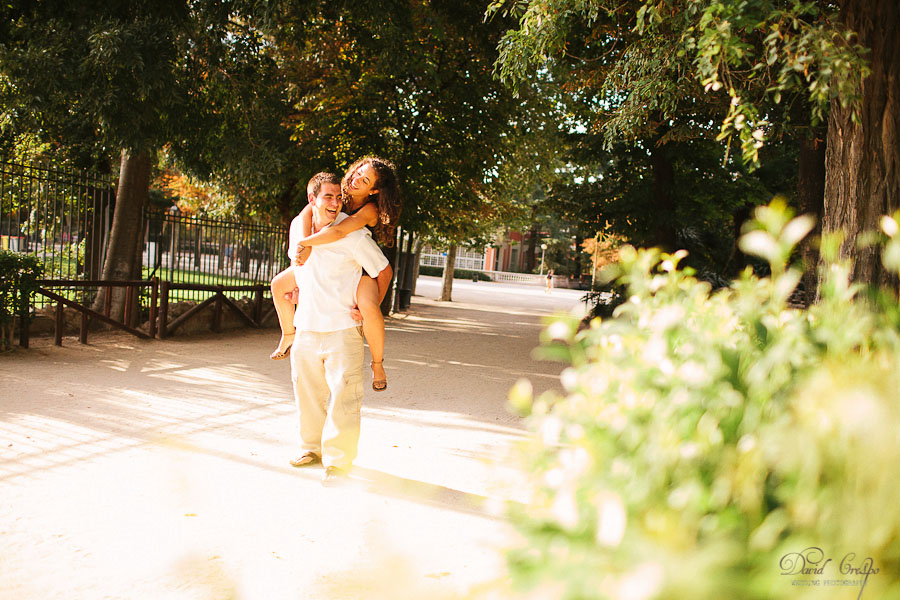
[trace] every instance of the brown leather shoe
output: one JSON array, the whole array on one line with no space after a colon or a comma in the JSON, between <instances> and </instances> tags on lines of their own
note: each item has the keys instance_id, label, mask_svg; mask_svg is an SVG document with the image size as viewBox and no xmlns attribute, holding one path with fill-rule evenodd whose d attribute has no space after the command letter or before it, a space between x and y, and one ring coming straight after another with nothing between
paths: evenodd
<instances>
[{"instance_id":1,"label":"brown leather shoe","mask_svg":"<svg viewBox=\"0 0 900 600\"><path fill-rule=\"evenodd\" d=\"M302 467L317 464L321 462L321 458L316 454L312 452L307 452L297 458L290 460L291 466L296 467Z\"/></svg>"},{"instance_id":2,"label":"brown leather shoe","mask_svg":"<svg viewBox=\"0 0 900 600\"><path fill-rule=\"evenodd\" d=\"M334 466L326 467L325 473L322 479L322 485L328 487L343 485L345 483L349 480L349 471Z\"/></svg>"}]
</instances>

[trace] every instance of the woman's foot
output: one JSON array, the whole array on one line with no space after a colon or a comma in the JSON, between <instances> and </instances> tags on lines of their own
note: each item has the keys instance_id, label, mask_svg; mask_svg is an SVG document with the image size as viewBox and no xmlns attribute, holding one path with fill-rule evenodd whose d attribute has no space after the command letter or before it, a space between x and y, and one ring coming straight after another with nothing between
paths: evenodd
<instances>
[{"instance_id":1,"label":"woman's foot","mask_svg":"<svg viewBox=\"0 0 900 600\"><path fill-rule=\"evenodd\" d=\"M287 357L290 353L290 349L294 340L295 332L282 334L278 347L269 357L273 360L281 360Z\"/></svg>"},{"instance_id":2,"label":"woman's foot","mask_svg":"<svg viewBox=\"0 0 900 600\"><path fill-rule=\"evenodd\" d=\"M371 365L373 372L373 382L372 386L374 391L384 391L387 387L387 383L386 374L383 367L383 360L379 361L372 360Z\"/></svg>"}]
</instances>

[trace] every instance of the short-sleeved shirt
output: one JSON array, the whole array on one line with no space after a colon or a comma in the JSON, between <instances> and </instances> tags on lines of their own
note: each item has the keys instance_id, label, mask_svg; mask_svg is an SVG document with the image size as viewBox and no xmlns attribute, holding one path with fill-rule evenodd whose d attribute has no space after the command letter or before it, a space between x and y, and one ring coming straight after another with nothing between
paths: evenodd
<instances>
[{"instance_id":1,"label":"short-sleeved shirt","mask_svg":"<svg viewBox=\"0 0 900 600\"><path fill-rule=\"evenodd\" d=\"M359 322L350 317L350 311L356 304L356 292L363 270L373 278L388 266L388 262L367 229L359 229L332 243L315 246L305 264L293 270L299 290L299 296L294 322L297 331L330 332L360 326ZM301 236L300 216L292 221L290 228L289 254L293 253ZM338 223L347 218L347 214L339 213L334 223Z\"/></svg>"}]
</instances>

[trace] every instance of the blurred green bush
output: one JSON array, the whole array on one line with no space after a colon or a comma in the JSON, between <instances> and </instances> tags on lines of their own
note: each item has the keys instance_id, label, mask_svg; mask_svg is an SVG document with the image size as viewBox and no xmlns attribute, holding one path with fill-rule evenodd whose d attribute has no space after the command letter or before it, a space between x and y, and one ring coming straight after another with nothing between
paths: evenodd
<instances>
[{"instance_id":1,"label":"blurred green bush","mask_svg":"<svg viewBox=\"0 0 900 600\"><path fill-rule=\"evenodd\" d=\"M520 453L530 477L529 502L511 510L526 543L507 554L513 584L533 597L641 599L900 598L900 504L895 472L900 462L900 318L895 290L872 290L850 282L848 266L834 260L835 239L824 239L821 301L805 310L791 308L788 299L800 280L801 270L787 265L796 245L814 226L807 217L793 218L781 203L759 208L741 240L741 249L770 263L772 275L761 279L747 271L729 287L715 292L678 264L685 254L625 248L616 280L627 287L627 299L609 320L594 319L586 330L576 317L557 318L544 330L541 354L569 362L562 375L565 397L550 393L534 399L525 380L510 391L511 405L528 416L534 433ZM896 218L885 218L882 257L889 270L900 271L900 243Z\"/></svg>"},{"instance_id":2,"label":"blurred green bush","mask_svg":"<svg viewBox=\"0 0 900 600\"><path fill-rule=\"evenodd\" d=\"M12 344L12 332L15 316L30 318L29 308L32 297L37 286L35 282L42 274L44 267L42 262L35 256L0 249L0 350L7 350Z\"/></svg>"},{"instance_id":3,"label":"blurred green bush","mask_svg":"<svg viewBox=\"0 0 900 600\"><path fill-rule=\"evenodd\" d=\"M491 277L482 272L464 269L454 269L454 279L466 279L470 280L474 277L481 281L491 281ZM443 276L444 267L426 266L419 266L419 274L429 276Z\"/></svg>"}]
</instances>

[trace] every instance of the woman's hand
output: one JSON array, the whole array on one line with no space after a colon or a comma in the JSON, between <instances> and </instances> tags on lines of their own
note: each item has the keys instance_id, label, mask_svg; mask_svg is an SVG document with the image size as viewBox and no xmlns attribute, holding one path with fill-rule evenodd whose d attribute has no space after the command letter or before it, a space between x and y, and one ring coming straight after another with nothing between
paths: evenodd
<instances>
[{"instance_id":1,"label":"woman's hand","mask_svg":"<svg viewBox=\"0 0 900 600\"><path fill-rule=\"evenodd\" d=\"M302 266L308 259L313 248L309 246L305 246L298 242L297 247L295 254L295 261L294 259L295 266Z\"/></svg>"}]
</instances>

